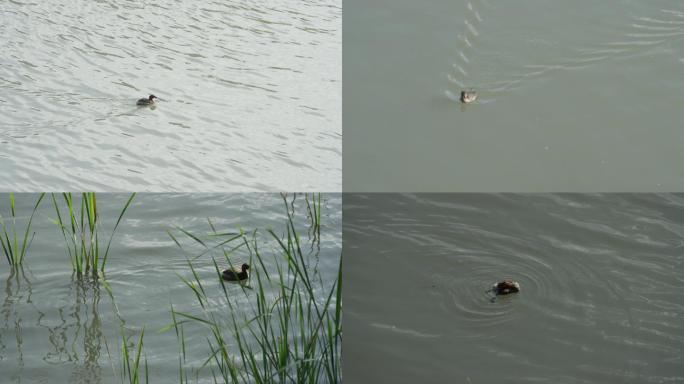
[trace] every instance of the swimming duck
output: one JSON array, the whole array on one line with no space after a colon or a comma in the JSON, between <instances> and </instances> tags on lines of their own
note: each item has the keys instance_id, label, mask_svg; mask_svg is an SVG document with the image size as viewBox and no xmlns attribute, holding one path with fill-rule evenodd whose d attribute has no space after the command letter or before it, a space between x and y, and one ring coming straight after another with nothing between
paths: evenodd
<instances>
[{"instance_id":1,"label":"swimming duck","mask_svg":"<svg viewBox=\"0 0 684 384\"><path fill-rule=\"evenodd\" d=\"M222 274L223 279L229 281L240 281L248 279L248 274L247 270L251 267L246 263L241 265L241 272L234 269L228 269L223 271Z\"/></svg>"},{"instance_id":2,"label":"swimming duck","mask_svg":"<svg viewBox=\"0 0 684 384\"><path fill-rule=\"evenodd\" d=\"M474 102L477 98L477 93L473 90L463 90L465 91L461 91L460 97L460 101L465 104Z\"/></svg>"},{"instance_id":3,"label":"swimming duck","mask_svg":"<svg viewBox=\"0 0 684 384\"><path fill-rule=\"evenodd\" d=\"M493 285L491 291L496 295L505 295L513 293L516 293L520 291L520 286L517 282L509 280L504 280Z\"/></svg>"},{"instance_id":4,"label":"swimming duck","mask_svg":"<svg viewBox=\"0 0 684 384\"><path fill-rule=\"evenodd\" d=\"M149 105L154 104L154 99L157 98L156 96L151 94L148 98L142 98L138 100L136 104L140 106L143 105Z\"/></svg>"}]
</instances>

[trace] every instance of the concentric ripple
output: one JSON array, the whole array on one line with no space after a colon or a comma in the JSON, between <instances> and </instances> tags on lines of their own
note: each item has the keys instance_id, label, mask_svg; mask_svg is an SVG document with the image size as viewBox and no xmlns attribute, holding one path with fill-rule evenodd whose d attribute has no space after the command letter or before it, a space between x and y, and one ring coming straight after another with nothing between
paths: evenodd
<instances>
[{"instance_id":1,"label":"concentric ripple","mask_svg":"<svg viewBox=\"0 0 684 384\"><path fill-rule=\"evenodd\" d=\"M684 351L684 302L681 298L684 239L684 197L680 195L492 195L482 194L358 195L345 195L345 309L350 315L345 327L346 354L359 362L367 359L394 366L413 365L413 369L399 370L395 376L407 379L427 375L448 381L492 382L516 377L523 381L567 381L570 376L578 382L639 382L678 381L682 376L680 359ZM486 292L495 282L509 278L521 284L520 293L495 297ZM495 359L497 370L489 367Z\"/></svg>"}]
</instances>

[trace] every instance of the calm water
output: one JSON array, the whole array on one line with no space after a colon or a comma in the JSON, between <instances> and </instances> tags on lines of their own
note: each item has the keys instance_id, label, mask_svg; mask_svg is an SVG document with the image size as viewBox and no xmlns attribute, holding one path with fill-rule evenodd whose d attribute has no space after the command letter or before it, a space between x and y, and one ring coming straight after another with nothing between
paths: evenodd
<instances>
[{"instance_id":1,"label":"calm water","mask_svg":"<svg viewBox=\"0 0 684 384\"><path fill-rule=\"evenodd\" d=\"M341 2L337 0L287 1L158 1L132 2L63 0L47 2L11 1L0 3L0 153L0 190L28 191L45 190L197 191L201 192L298 190L339 191L341 187ZM135 107L136 100L151 93L163 99L155 109Z\"/></svg>"},{"instance_id":2,"label":"calm water","mask_svg":"<svg viewBox=\"0 0 684 384\"><path fill-rule=\"evenodd\" d=\"M511 195L464 194L374 195L345 194L344 217L345 328L344 365L346 383L375 382L491 383L496 382L615 383L684 383L684 276L684 196L647 194L633 195ZM521 283L521 293L491 302L485 291L495 282L508 277ZM366 369L370 360L375 368Z\"/></svg>"},{"instance_id":3,"label":"calm water","mask_svg":"<svg viewBox=\"0 0 684 384\"><path fill-rule=\"evenodd\" d=\"M0 315L0 370L3 382L58 382L111 383L120 382L120 366L121 324L123 320L126 335L136 342L141 329L145 327L144 348L153 382L178 382L179 345L174 331L158 332L171 322L171 304L178 311L200 315L201 311L194 295L178 276L193 279L185 258L199 253L192 241L183 241L187 253L182 252L165 232L179 226L197 234L209 233L207 218L211 218L217 230L234 231L239 227L247 231L258 228L264 239L259 249L267 269L275 274L275 262L285 263L275 244L265 230L271 227L278 235L285 231L286 220L284 204L279 194L251 194L221 195L197 194L187 195L165 194L158 195L146 194L136 196L117 233L107 265L106 282L111 286L113 300L101 283L73 278L63 239L57 228L50 220L56 216L51 202L44 201L34 223L36 235L25 263L25 275L10 276L5 260L0 261L1 294ZM320 241L311 248L304 199L300 194L295 202L296 222L313 278L322 282L318 289L322 298L337 277L341 247L341 195L324 195ZM188 365L199 366L208 358L208 329L187 323L185 329ZM210 256L206 255L193 261L205 290L223 295ZM121 195L99 195L98 206L109 230L127 196ZM19 212L29 212L36 195L19 194ZM248 255L244 247L231 254L231 262L238 264L247 261ZM230 294L243 295L240 286L227 284ZM228 314L230 309L218 299L211 304ZM6 195L1 195L2 215L6 214ZM200 370L200 379L209 379L210 371ZM243 307L255 305L253 297L249 296ZM219 263L223 256L214 254ZM184 237L175 231L180 240Z\"/></svg>"},{"instance_id":4,"label":"calm water","mask_svg":"<svg viewBox=\"0 0 684 384\"><path fill-rule=\"evenodd\" d=\"M676 165L684 162L684 132L681 128L681 96L684 92L684 4L679 0L634 1L624 0L564 2L560 1L432 0L419 2L404 0L347 0L344 5L344 77L345 171L345 191L429 191L519 192L546 191L681 191L684 187L684 175ZM472 87L480 93L477 103L463 107L457 100L461 89Z\"/></svg>"}]
</instances>

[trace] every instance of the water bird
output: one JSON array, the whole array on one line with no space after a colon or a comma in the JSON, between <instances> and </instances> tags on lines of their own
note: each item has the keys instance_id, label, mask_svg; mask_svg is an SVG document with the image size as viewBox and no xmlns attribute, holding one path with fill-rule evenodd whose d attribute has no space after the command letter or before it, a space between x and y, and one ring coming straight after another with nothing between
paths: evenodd
<instances>
[{"instance_id":1,"label":"water bird","mask_svg":"<svg viewBox=\"0 0 684 384\"><path fill-rule=\"evenodd\" d=\"M490 291L497 295L505 295L513 293L516 293L520 291L520 287L519 283L511 280L504 280L493 285Z\"/></svg>"},{"instance_id":2,"label":"water bird","mask_svg":"<svg viewBox=\"0 0 684 384\"><path fill-rule=\"evenodd\" d=\"M154 104L154 99L157 98L155 95L150 94L148 98L142 98L138 100L136 104L140 106Z\"/></svg>"},{"instance_id":3,"label":"water bird","mask_svg":"<svg viewBox=\"0 0 684 384\"><path fill-rule=\"evenodd\" d=\"M460 96L460 101L465 104L471 103L475 101L476 100L478 95L476 94L478 93L473 90L462 90Z\"/></svg>"},{"instance_id":4,"label":"water bird","mask_svg":"<svg viewBox=\"0 0 684 384\"><path fill-rule=\"evenodd\" d=\"M241 265L241 270L239 271L235 269L228 269L223 271L222 274L223 279L229 281L240 281L248 279L249 276L247 270L249 270L250 266L246 263Z\"/></svg>"}]
</instances>

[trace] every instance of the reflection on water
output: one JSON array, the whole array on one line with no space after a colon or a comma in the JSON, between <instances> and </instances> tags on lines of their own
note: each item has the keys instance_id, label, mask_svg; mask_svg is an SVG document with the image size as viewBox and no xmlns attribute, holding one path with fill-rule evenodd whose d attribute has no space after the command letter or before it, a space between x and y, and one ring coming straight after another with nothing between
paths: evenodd
<instances>
[{"instance_id":1,"label":"reflection on water","mask_svg":"<svg viewBox=\"0 0 684 384\"><path fill-rule=\"evenodd\" d=\"M24 368L22 345L21 319L17 314L15 303L23 298L20 294L22 284L28 285L28 296L30 297L30 283L26 279L22 269L12 269L12 271L7 279L5 286L5 299L2 306L3 332L0 332L0 349L2 352L0 356L3 360L8 357L7 350L7 341L4 341L4 336L15 334L16 361L17 371L13 376L13 380L17 380ZM29 298L25 301L30 302Z\"/></svg>"},{"instance_id":2,"label":"reflection on water","mask_svg":"<svg viewBox=\"0 0 684 384\"><path fill-rule=\"evenodd\" d=\"M44 360L49 363L58 363L71 362L73 366L73 372L70 381L75 382L100 382L101 369L99 361L104 341L98 310L100 299L100 289L98 281L89 281L85 278L72 278L72 283L68 290L72 303L63 307L58 308L58 324L52 326L38 322L39 326L45 327L48 332L50 343L53 350L47 353Z\"/></svg>"},{"instance_id":3,"label":"reflection on water","mask_svg":"<svg viewBox=\"0 0 684 384\"><path fill-rule=\"evenodd\" d=\"M46 311L41 311L32 298L32 286L23 269L9 273L5 286L5 299L2 306L3 326L0 336L3 357L17 360L13 363L17 369L13 371L12 381L20 382L25 372L24 355L26 351L23 334L25 329L33 333L38 328L43 328L47 333L48 346L42 360L51 365L67 364L72 367L68 382L81 383L101 383L101 369L100 358L103 353L104 336L99 315L100 289L98 283L73 278L69 287L69 299L63 305L51 307ZM2 337L16 334L16 342L9 345ZM28 345L28 350L31 350L32 345Z\"/></svg>"},{"instance_id":4,"label":"reflection on water","mask_svg":"<svg viewBox=\"0 0 684 384\"><path fill-rule=\"evenodd\" d=\"M13 362L6 362L11 367L15 367L12 371L12 382L21 382L28 370L36 369L33 365L25 369L24 354L35 352L35 341L39 341L45 351L41 359L51 366L70 366L68 382L81 383L101 383L102 371L110 355L103 330L100 315L101 282L87 278L79 278L73 275L67 290L67 296L58 298L60 305L51 305L42 310L46 306L34 302L31 281L22 268L9 274L5 286L5 297L2 308L3 326L0 338L1 356L7 359L17 359ZM47 340L35 340L35 334L40 329L44 330L41 334L46 336ZM2 341L5 337L15 335L15 342ZM25 344L23 334L30 332L31 339Z\"/></svg>"},{"instance_id":5,"label":"reflection on water","mask_svg":"<svg viewBox=\"0 0 684 384\"><path fill-rule=\"evenodd\" d=\"M681 358L684 352L684 328L679 320L684 314L684 302L681 298L684 230L684 196L647 194L631 195L604 195L370 194L346 194L344 211L345 313L345 378L355 382L385 380L410 383L428 375L436 382L598 382L679 382L684 376ZM521 292L492 300L488 291L495 282L507 279L520 282ZM379 369L371 371L358 368L372 360Z\"/></svg>"},{"instance_id":6,"label":"reflection on water","mask_svg":"<svg viewBox=\"0 0 684 384\"><path fill-rule=\"evenodd\" d=\"M59 0L48 3L9 1L0 4L0 49L4 53L0 59L0 156L1 190L41 190L205 191L340 190L341 167L341 0L319 0L299 2L230 0L205 3L178 1L168 3ZM153 107L137 107L135 101L152 93L162 99Z\"/></svg>"}]
</instances>

